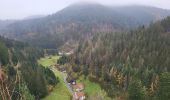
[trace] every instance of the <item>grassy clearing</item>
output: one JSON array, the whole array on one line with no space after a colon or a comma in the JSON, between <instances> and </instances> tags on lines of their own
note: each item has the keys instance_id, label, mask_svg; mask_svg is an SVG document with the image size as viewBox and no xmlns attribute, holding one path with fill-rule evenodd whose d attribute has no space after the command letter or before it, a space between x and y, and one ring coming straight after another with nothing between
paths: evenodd
<instances>
[{"instance_id":1,"label":"grassy clearing","mask_svg":"<svg viewBox=\"0 0 170 100\"><path fill-rule=\"evenodd\" d=\"M105 91L101 89L100 85L96 83L91 81L87 78L86 79L82 76L78 78L80 79L77 80L78 84L80 82L82 82L85 86L84 92L89 96L93 96L100 92L103 92L101 93L105 94ZM110 98L106 96L104 99L107 100L112 100Z\"/></svg>"},{"instance_id":2,"label":"grassy clearing","mask_svg":"<svg viewBox=\"0 0 170 100\"><path fill-rule=\"evenodd\" d=\"M92 95L96 94L97 92L101 90L101 88L99 84L92 82L87 79L83 79L85 78L83 76L78 79L80 80L77 80L78 83L81 82L85 85L85 90L84 88L85 94L86 92L89 96L89 94Z\"/></svg>"},{"instance_id":3,"label":"grassy clearing","mask_svg":"<svg viewBox=\"0 0 170 100\"><path fill-rule=\"evenodd\" d=\"M39 61L38 59L38 63L44 66L45 67L47 67L56 63L57 63L57 60L61 57L59 56L47 56L43 58L42 57Z\"/></svg>"},{"instance_id":4,"label":"grassy clearing","mask_svg":"<svg viewBox=\"0 0 170 100\"><path fill-rule=\"evenodd\" d=\"M42 99L43 100L70 100L71 95L69 91L65 85L64 81L63 80L63 74L60 72L56 70L54 72L57 77L58 77L60 82L57 84L52 92L50 92L48 96ZM85 86L84 92L89 96L93 96L97 94L99 92L103 92L103 93L104 95L104 91L102 91L102 90L99 84L98 84L94 82L89 81L91 80L85 79L84 78L82 75L77 81L78 82L82 82ZM38 63L44 66L45 67L47 67L56 63L60 56L49 56L42 58L39 60L38 59ZM105 97L105 100L112 100L108 97Z\"/></svg>"},{"instance_id":5,"label":"grassy clearing","mask_svg":"<svg viewBox=\"0 0 170 100\"><path fill-rule=\"evenodd\" d=\"M41 100L70 100L71 95L66 86L63 80L63 76L62 73L56 70L54 70L55 75L58 77L60 82L56 85L52 92L48 93L50 94ZM38 60L38 63L44 66L45 67L47 67L56 63L60 56L48 56L44 58L40 58L42 59Z\"/></svg>"},{"instance_id":6,"label":"grassy clearing","mask_svg":"<svg viewBox=\"0 0 170 100\"><path fill-rule=\"evenodd\" d=\"M65 87L65 82L64 84L62 73L56 70L55 73L58 78L59 76L59 81L60 81L55 87L53 91L51 93L50 92L48 96L42 99L43 100L70 100L71 95L66 86Z\"/></svg>"}]
</instances>

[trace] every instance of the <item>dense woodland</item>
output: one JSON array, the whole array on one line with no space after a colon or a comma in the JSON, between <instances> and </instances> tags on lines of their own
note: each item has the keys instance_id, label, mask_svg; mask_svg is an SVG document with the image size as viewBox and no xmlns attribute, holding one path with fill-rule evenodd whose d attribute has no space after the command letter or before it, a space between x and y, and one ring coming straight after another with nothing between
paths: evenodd
<instances>
[{"instance_id":1,"label":"dense woodland","mask_svg":"<svg viewBox=\"0 0 170 100\"><path fill-rule=\"evenodd\" d=\"M118 98L121 100L169 100L170 96L170 17L166 17L170 15L170 11L157 8L139 6L117 7L108 7L96 4L88 5L90 4L81 5L72 5L54 14L44 17L34 19L30 19L18 21L0 21L0 33L3 37L0 37L0 100L26 100L38 100L48 95L50 88L58 84L59 80L49 68L46 68L38 64L37 61L41 57L48 54L56 54L57 51L61 51L68 52L74 50L73 54L69 56L65 55L55 62L65 67L68 75L67 81L84 76L91 81L98 83L106 91L108 96L112 98ZM92 97L95 98L100 98L101 95L96 95L99 97Z\"/></svg>"},{"instance_id":2,"label":"dense woodland","mask_svg":"<svg viewBox=\"0 0 170 100\"><path fill-rule=\"evenodd\" d=\"M29 19L18 21L7 21L1 22L0 20L0 34L9 38L16 39L20 41L28 42L30 44L41 47L46 48L55 48L55 49L61 46L66 42L69 40L80 40L86 36L101 32L104 33L119 31L137 28L138 26L143 25L148 25L149 23L157 21L170 15L170 11L158 8L152 7L140 6L110 7L98 4L90 4L86 3L88 4L74 4L69 6L54 14L34 19Z\"/></svg>"},{"instance_id":3,"label":"dense woodland","mask_svg":"<svg viewBox=\"0 0 170 100\"><path fill-rule=\"evenodd\" d=\"M72 69L67 70L73 78L78 78L79 75L85 75L93 81L100 83L103 88L107 91L108 95L112 97L121 96L125 98L129 96L130 100L143 100L147 99L150 100L152 99L167 100L170 98L170 94L168 89L170 89L169 78L170 66L169 68L170 62L170 17L150 25L149 27L141 27L133 31L127 32L105 33L99 33L88 39L80 41L78 48L75 53L71 58ZM74 73L80 73L76 75Z\"/></svg>"},{"instance_id":4,"label":"dense woodland","mask_svg":"<svg viewBox=\"0 0 170 100\"><path fill-rule=\"evenodd\" d=\"M0 37L0 85L0 90L1 96L0 94L0 99L5 100L33 100L41 98L47 95L48 94L48 90L47 86L52 85L52 86L57 85L58 81L54 74L50 69L46 68L43 67L37 64L37 59L44 56L44 54L43 50L36 48L34 48L26 44L11 40Z\"/></svg>"}]
</instances>

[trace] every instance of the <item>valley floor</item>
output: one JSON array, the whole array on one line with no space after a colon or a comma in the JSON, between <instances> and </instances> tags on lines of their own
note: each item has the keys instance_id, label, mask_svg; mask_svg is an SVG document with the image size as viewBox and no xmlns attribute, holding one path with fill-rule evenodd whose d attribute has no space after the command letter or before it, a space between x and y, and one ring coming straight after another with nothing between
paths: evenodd
<instances>
[{"instance_id":1,"label":"valley floor","mask_svg":"<svg viewBox=\"0 0 170 100\"><path fill-rule=\"evenodd\" d=\"M71 96L71 95L65 84L63 78L64 80L64 77L61 71L60 73L58 70L53 70L55 74L59 79L59 82L55 87L52 92L48 93L50 94L41 100L70 100ZM40 64L46 67L51 66L49 65L53 65L57 62L57 58L58 60L60 56L52 56L48 57L42 58L37 62Z\"/></svg>"},{"instance_id":2,"label":"valley floor","mask_svg":"<svg viewBox=\"0 0 170 100\"><path fill-rule=\"evenodd\" d=\"M52 68L52 69L56 76L57 77L59 78L59 82L55 87L52 92L48 93L50 94L41 100L70 100L72 97L73 92L72 91L68 85L66 81L66 74L63 73L54 68ZM84 92L86 93L88 97L94 97L94 96L102 94L105 95L105 100L111 100L108 96L107 98L105 91L101 89L100 85L94 82L91 82L87 77L85 80L84 76L82 76L77 80L78 84L80 82L84 84L85 86ZM59 56L48 56L43 58L42 57L39 61L38 59L38 63L44 66L44 67L48 67L52 65L56 64L57 60L61 57Z\"/></svg>"}]
</instances>

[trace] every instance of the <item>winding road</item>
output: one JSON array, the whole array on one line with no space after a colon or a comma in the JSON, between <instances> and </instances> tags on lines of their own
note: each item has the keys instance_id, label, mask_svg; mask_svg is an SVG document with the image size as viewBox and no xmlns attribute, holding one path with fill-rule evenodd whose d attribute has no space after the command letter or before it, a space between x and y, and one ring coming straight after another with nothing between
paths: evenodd
<instances>
[{"instance_id":1,"label":"winding road","mask_svg":"<svg viewBox=\"0 0 170 100\"><path fill-rule=\"evenodd\" d=\"M63 78L64 82L72 95L73 95L74 92L73 91L70 85L67 81L66 78L67 80L67 74L62 72L63 76Z\"/></svg>"},{"instance_id":2,"label":"winding road","mask_svg":"<svg viewBox=\"0 0 170 100\"><path fill-rule=\"evenodd\" d=\"M67 80L67 74L63 72L59 71L62 73L63 79L64 82L70 93L73 95L74 92L73 91L71 87L67 81L66 78ZM52 69L54 73L56 70L58 71L59 70L53 67Z\"/></svg>"}]
</instances>

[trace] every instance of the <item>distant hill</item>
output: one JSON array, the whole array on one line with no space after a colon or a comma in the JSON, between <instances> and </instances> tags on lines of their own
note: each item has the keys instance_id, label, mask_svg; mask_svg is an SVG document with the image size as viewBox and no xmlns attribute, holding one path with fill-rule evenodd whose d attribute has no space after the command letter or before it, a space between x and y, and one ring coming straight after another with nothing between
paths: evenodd
<instances>
[{"instance_id":1,"label":"distant hill","mask_svg":"<svg viewBox=\"0 0 170 100\"><path fill-rule=\"evenodd\" d=\"M148 24L152 21L156 21L164 18L168 16L170 16L170 11L165 9L158 8L146 6L136 5L132 5L134 6L117 7L113 7L114 11L115 9L116 11L121 13L125 15L126 16L128 16L134 19L134 20L138 20L136 21L141 24L145 24L148 23Z\"/></svg>"},{"instance_id":2,"label":"distant hill","mask_svg":"<svg viewBox=\"0 0 170 100\"><path fill-rule=\"evenodd\" d=\"M45 15L32 15L34 16L29 16L24 18L24 20L33 19L35 19L45 17Z\"/></svg>"},{"instance_id":3,"label":"distant hill","mask_svg":"<svg viewBox=\"0 0 170 100\"><path fill-rule=\"evenodd\" d=\"M10 24L11 24L15 22L15 20L4 20L6 21L0 20L0 30L4 28Z\"/></svg>"},{"instance_id":4,"label":"distant hill","mask_svg":"<svg viewBox=\"0 0 170 100\"><path fill-rule=\"evenodd\" d=\"M169 11L162 9L152 7L138 6L115 7L109 7L98 4L75 4L69 6L54 14L44 17L33 19L29 19L15 22L5 27L0 33L5 36L11 38L26 42L28 42L31 44L40 46L44 48L55 48L72 39L73 40L79 40L82 36L83 38L90 35L91 35L95 33L104 32L112 32L133 29L137 27L142 25L146 25L150 23L161 19L169 15L170 15L170 11Z\"/></svg>"}]
</instances>

